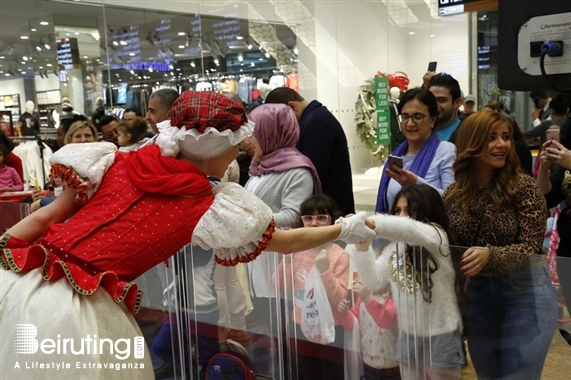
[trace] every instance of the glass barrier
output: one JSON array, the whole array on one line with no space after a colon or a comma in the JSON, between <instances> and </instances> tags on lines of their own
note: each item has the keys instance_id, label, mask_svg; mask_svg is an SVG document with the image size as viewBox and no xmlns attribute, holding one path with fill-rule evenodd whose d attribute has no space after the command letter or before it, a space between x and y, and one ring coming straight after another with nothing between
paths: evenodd
<instances>
[{"instance_id":1,"label":"glass barrier","mask_svg":"<svg viewBox=\"0 0 571 380\"><path fill-rule=\"evenodd\" d=\"M256 371L273 379L446 378L484 379L496 365L504 378L522 379L534 371L544 379L558 379L570 369L571 320L565 298L571 299L571 258L508 253L520 269L508 275L496 276L481 276L455 281L453 260L462 256L468 247L442 246L435 252L397 245L395 250L378 256L379 249L369 252L356 251L354 247L330 245L327 249L330 267L321 274L317 268L321 249L288 255L265 252L255 262L235 267L222 267L214 262L212 253L189 245L175 256L166 272L171 280L164 293L170 319L164 324L151 347L151 355L168 352L160 358L168 363L169 371L156 373L157 378L206 378L223 379L224 366L212 367L207 364L226 339L234 339L245 347ZM253 295L264 273L267 287ZM158 337L172 339L171 347ZM172 328L182 323L186 328ZM371 255L370 260L358 256ZM170 328L170 335L163 332Z\"/></svg>"},{"instance_id":2,"label":"glass barrier","mask_svg":"<svg viewBox=\"0 0 571 380\"><path fill-rule=\"evenodd\" d=\"M29 215L30 211L30 203L22 202L18 198L14 201L10 201L0 200L0 235L6 231L28 215Z\"/></svg>"}]
</instances>

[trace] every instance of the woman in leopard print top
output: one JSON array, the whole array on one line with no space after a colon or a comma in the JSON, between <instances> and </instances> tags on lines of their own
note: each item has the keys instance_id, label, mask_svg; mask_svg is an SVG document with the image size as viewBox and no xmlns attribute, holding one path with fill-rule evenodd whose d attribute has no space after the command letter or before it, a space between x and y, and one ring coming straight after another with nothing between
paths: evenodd
<instances>
[{"instance_id":1,"label":"woman in leopard print top","mask_svg":"<svg viewBox=\"0 0 571 380\"><path fill-rule=\"evenodd\" d=\"M547 215L545 199L535 179L520 172L518 158L513 147L513 130L509 121L493 111L482 111L465 120L459 128L456 140L458 155L454 165L455 181L443 194L453 236L458 245L468 247L462 256L461 269L466 277L469 307L465 320L469 349L479 379L540 379L543 366L557 323L557 295L551 283L544 256L540 256Z\"/></svg>"}]
</instances>

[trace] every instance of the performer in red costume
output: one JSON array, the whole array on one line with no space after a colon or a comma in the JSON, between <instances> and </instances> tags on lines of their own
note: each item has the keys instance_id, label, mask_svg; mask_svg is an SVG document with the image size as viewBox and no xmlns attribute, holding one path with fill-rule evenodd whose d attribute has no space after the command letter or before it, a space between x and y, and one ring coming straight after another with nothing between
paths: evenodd
<instances>
[{"instance_id":1,"label":"performer in red costume","mask_svg":"<svg viewBox=\"0 0 571 380\"><path fill-rule=\"evenodd\" d=\"M357 242L374 236L374 232L365 226L364 212L335 225L317 229L308 228L285 231L275 230L271 210L261 201L237 184L221 183L213 188L207 176L221 177L231 161L237 156L239 143L253 131L253 124L247 120L242 106L218 93L186 91L175 103L169 114L171 120L158 124L160 133L155 144L128 153L118 152L111 143L68 144L51 157L53 184L64 186L64 191L54 202L30 215L1 236L0 277L1 378L84 378L91 379L154 378L148 349L136 351L137 339L141 334L131 312L137 312L141 295L132 281L150 268L167 259L188 242L217 250L217 261L225 266L253 260L264 250L286 253L302 251L335 239ZM52 363L52 367L28 366L29 362ZM55 369L54 362L70 363L70 368ZM132 364L117 371L117 365ZM114 344L100 342L104 339L110 339Z\"/></svg>"}]
</instances>

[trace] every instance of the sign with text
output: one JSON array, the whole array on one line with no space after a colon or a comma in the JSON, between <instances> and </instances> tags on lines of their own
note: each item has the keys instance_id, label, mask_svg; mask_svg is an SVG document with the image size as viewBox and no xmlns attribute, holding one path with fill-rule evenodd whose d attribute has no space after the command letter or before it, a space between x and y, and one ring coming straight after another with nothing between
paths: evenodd
<instances>
[{"instance_id":1,"label":"sign with text","mask_svg":"<svg viewBox=\"0 0 571 380\"><path fill-rule=\"evenodd\" d=\"M390 113L389 108L385 110L380 110L376 111L377 127L377 144L390 144L390 136L391 138L390 129Z\"/></svg>"},{"instance_id":2,"label":"sign with text","mask_svg":"<svg viewBox=\"0 0 571 380\"><path fill-rule=\"evenodd\" d=\"M439 16L444 16L462 13L464 12L464 4L469 3L480 1L481 0L438 0L438 12Z\"/></svg>"},{"instance_id":3,"label":"sign with text","mask_svg":"<svg viewBox=\"0 0 571 380\"><path fill-rule=\"evenodd\" d=\"M57 40L57 61L59 66L67 70L75 68L80 65L80 57L79 53L78 42L76 38L65 38Z\"/></svg>"},{"instance_id":4,"label":"sign with text","mask_svg":"<svg viewBox=\"0 0 571 380\"><path fill-rule=\"evenodd\" d=\"M376 130L377 144L390 144L390 121L389 98L389 87L388 78L377 76L375 78L375 92L376 114Z\"/></svg>"}]
</instances>

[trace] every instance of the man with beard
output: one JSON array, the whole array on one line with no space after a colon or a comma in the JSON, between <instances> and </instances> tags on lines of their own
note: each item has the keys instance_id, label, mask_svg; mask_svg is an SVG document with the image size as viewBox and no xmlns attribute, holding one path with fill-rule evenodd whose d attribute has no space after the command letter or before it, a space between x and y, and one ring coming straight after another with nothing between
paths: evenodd
<instances>
[{"instance_id":1,"label":"man with beard","mask_svg":"<svg viewBox=\"0 0 571 380\"><path fill-rule=\"evenodd\" d=\"M429 71L424 77L425 87L435 95L438 105L439 115L435 125L434 130L438 136L442 141L454 142L455 133L461 121L458 117L458 109L463 103L460 87L458 81L448 74L444 73L435 74Z\"/></svg>"}]
</instances>

